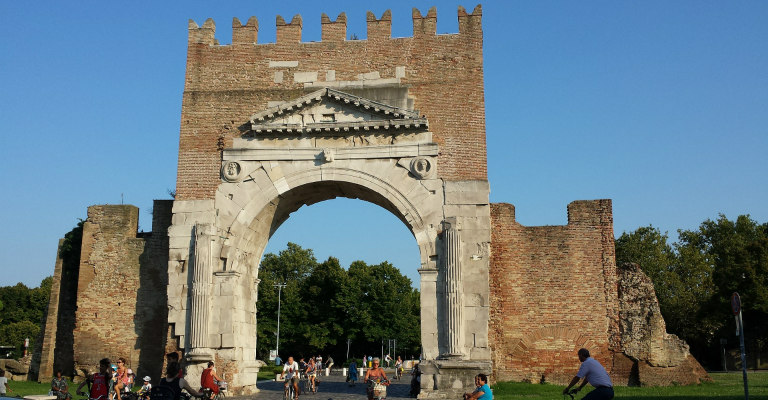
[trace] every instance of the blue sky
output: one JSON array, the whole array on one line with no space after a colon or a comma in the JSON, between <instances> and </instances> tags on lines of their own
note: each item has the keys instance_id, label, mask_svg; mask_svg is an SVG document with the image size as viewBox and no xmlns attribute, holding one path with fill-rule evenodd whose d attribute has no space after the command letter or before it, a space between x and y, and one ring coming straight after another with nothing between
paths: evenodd
<instances>
[{"instance_id":1,"label":"blue sky","mask_svg":"<svg viewBox=\"0 0 768 400\"><path fill-rule=\"evenodd\" d=\"M515 203L518 221L525 225L557 225L566 223L566 204L577 199L613 198L615 234L651 224L673 235L678 228L694 229L704 220L722 213L731 218L747 213L760 222L768 222L768 23L768 2L676 1L545 1L483 3L486 115L491 201ZM303 14L303 41L320 40L320 15L347 12L349 33L365 39L365 11L393 10L393 36L412 36L411 8L438 7L438 33L457 33L456 2L420 1L338 2L154 1L108 2L0 1L0 157L3 190L0 196L0 286L21 282L33 286L52 272L58 239L86 215L87 205L123 202L141 207L141 229L150 230L152 199L165 198L175 185L179 125L189 18L200 24L209 17L217 21L217 38L224 44L231 42L231 20L259 17L259 42L274 42L276 15ZM357 258L373 264L387 259L418 283L418 252L415 241L402 223L382 209L360 201L339 199L299 209L273 236L267 251L278 252L289 240L314 250L320 260L334 254L345 266ZM462 3L470 11L477 3Z\"/></svg>"}]
</instances>

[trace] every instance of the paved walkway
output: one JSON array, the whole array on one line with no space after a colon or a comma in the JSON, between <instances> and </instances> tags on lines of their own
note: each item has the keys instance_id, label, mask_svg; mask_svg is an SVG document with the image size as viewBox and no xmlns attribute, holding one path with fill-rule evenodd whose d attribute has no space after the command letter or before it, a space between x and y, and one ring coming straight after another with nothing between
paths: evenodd
<instances>
[{"instance_id":1,"label":"paved walkway","mask_svg":"<svg viewBox=\"0 0 768 400\"><path fill-rule=\"evenodd\" d=\"M350 387L345 381L346 378L340 375L333 375L326 377L322 377L316 394L303 394L298 398L301 400L366 400L366 385L361 383L359 378L357 385ZM230 397L234 399L282 400L284 395L282 382L267 381L257 382L257 386L260 392L252 396ZM410 375L406 375L399 381L395 381L388 387L387 394L387 399L408 399L410 387Z\"/></svg>"}]
</instances>

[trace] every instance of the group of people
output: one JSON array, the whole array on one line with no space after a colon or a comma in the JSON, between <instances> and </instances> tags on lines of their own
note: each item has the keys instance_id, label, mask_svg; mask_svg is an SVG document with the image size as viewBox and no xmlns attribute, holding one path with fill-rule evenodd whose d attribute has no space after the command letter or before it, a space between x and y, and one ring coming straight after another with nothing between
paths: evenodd
<instances>
[{"instance_id":1,"label":"group of people","mask_svg":"<svg viewBox=\"0 0 768 400\"><path fill-rule=\"evenodd\" d=\"M99 372L89 375L78 387L76 392L83 395L82 388L87 385L90 389L89 398L93 400L121 400L120 394L131 390L134 380L133 371L126 367L126 360L122 357L117 360L117 365L113 366L109 358L102 358L99 363ZM209 362L201 377L201 390L197 391L184 379L178 352L171 352L166 355L166 366L165 373L157 385L158 390L165 392L170 399L179 399L182 390L186 390L191 395L195 397L204 397L203 391L209 388L211 398L220 392L219 382L223 382L216 373L213 362ZM51 391L57 396L57 400L68 400L72 398L68 390L66 379L62 377L62 373L60 369L51 383ZM143 400L148 400L152 391L151 377L145 376L143 380L143 384L137 393L138 397Z\"/></svg>"},{"instance_id":2,"label":"group of people","mask_svg":"<svg viewBox=\"0 0 768 400\"><path fill-rule=\"evenodd\" d=\"M94 399L105 400L120 400L123 393L130 393L135 380L135 376L132 370L126 366L126 360L120 356L116 364L112 364L109 358L100 359L99 368L99 372L90 376L79 385L76 391L80 394L83 386L89 385L90 389L90 397ZM67 382L62 376L62 371L58 370L51 383L51 391L56 395L58 400L66 400L71 398L71 393L68 391ZM149 379L149 377L145 377L145 381Z\"/></svg>"},{"instance_id":3,"label":"group of people","mask_svg":"<svg viewBox=\"0 0 768 400\"><path fill-rule=\"evenodd\" d=\"M99 372L91 375L77 387L77 393L82 394L81 389L87 384L90 389L89 398L95 400L121 400L119 395L133 384L132 371L125 366L125 359L119 358L115 367L107 357L99 361ZM604 367L592 357L587 349L582 348L577 353L581 365L577 373L562 393L566 394L578 392L589 383L595 388L582 399L589 400L612 400L614 395L612 382ZM179 399L182 389L195 397L204 397L203 393L192 388L184 378L178 353L172 352L166 356L167 365L165 375L156 386L166 388L171 394L171 399ZM285 378L285 388L293 384L295 396L294 400L299 398L298 382L302 374L306 374L312 385L316 385L317 370L323 366L322 357L310 357L307 363L302 357L298 363L290 356L284 365L280 378ZM370 368L366 370L364 381L369 383L367 391L368 400L372 400L380 385L389 386L389 381L378 357L371 360ZM464 400L493 400L493 394L486 374L478 374L475 378L476 390L464 394ZM211 396L219 393L219 383L223 380L216 374L215 365L211 360L201 376L201 390L210 389ZM62 371L58 370L51 384L51 390L56 395L58 400L71 400L71 394L69 393L66 379L62 377ZM137 394L143 399L148 399L152 388L150 376L146 376L142 387ZM7 391L11 391L4 376L4 371L0 368L0 395L4 395ZM353 385L357 378L357 366L354 360L350 365L349 378ZM325 364L328 369L333 365L333 359L329 356ZM402 368L402 361L399 356L394 366ZM583 381L575 390L570 389Z\"/></svg>"},{"instance_id":4,"label":"group of people","mask_svg":"<svg viewBox=\"0 0 768 400\"><path fill-rule=\"evenodd\" d=\"M318 379L317 381L318 372L324 368L330 369L334 364L333 358L329 355L324 364L321 354L313 357L309 357L307 362L302 356L297 363L291 355L283 366L283 368L280 378L285 380L285 388L287 389L290 384L294 387L295 398L298 398L299 392L298 382L302 376L306 376L310 386L310 390L315 394L317 390ZM276 359L276 364L279 359L279 355Z\"/></svg>"},{"instance_id":5,"label":"group of people","mask_svg":"<svg viewBox=\"0 0 768 400\"><path fill-rule=\"evenodd\" d=\"M578 358L581 363L580 368L567 386L563 391L563 395L576 394L589 383L595 388L581 399L585 400L610 400L614 398L614 394L612 382L605 368L596 360L590 356L590 352L584 348L580 348L577 353ZM493 395L492 391L488 383L488 377L484 374L478 374L475 378L476 389L472 392L464 394L464 400L493 400ZM576 389L570 390L581 381L583 381Z\"/></svg>"}]
</instances>

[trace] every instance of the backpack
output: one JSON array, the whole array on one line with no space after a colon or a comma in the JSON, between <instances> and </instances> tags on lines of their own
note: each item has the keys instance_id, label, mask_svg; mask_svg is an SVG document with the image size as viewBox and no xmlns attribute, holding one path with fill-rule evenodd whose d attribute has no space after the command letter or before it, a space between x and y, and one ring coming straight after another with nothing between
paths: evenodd
<instances>
[{"instance_id":1,"label":"backpack","mask_svg":"<svg viewBox=\"0 0 768 400\"><path fill-rule=\"evenodd\" d=\"M170 387L161 385L157 385L152 387L151 391L149 396L150 400L179 400L174 397L174 392Z\"/></svg>"}]
</instances>

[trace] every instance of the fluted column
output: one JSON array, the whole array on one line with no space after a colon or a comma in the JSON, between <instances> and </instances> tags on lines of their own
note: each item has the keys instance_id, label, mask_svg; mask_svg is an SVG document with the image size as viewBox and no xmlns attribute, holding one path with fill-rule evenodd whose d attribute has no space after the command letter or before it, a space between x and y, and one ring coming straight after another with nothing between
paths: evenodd
<instances>
[{"instance_id":1,"label":"fluted column","mask_svg":"<svg viewBox=\"0 0 768 400\"><path fill-rule=\"evenodd\" d=\"M445 257L444 289L446 301L446 312L447 338L448 352L443 356L452 357L460 357L462 354L462 320L462 308L461 255L461 240L459 232L454 222L446 222L444 231Z\"/></svg>"},{"instance_id":2,"label":"fluted column","mask_svg":"<svg viewBox=\"0 0 768 400\"><path fill-rule=\"evenodd\" d=\"M188 354L189 359L208 359L210 354L207 350L208 344L208 325L209 317L208 309L211 280L212 234L212 227L208 224L196 224L195 229L194 256L193 276L191 288L191 309L190 340L191 350Z\"/></svg>"}]
</instances>

